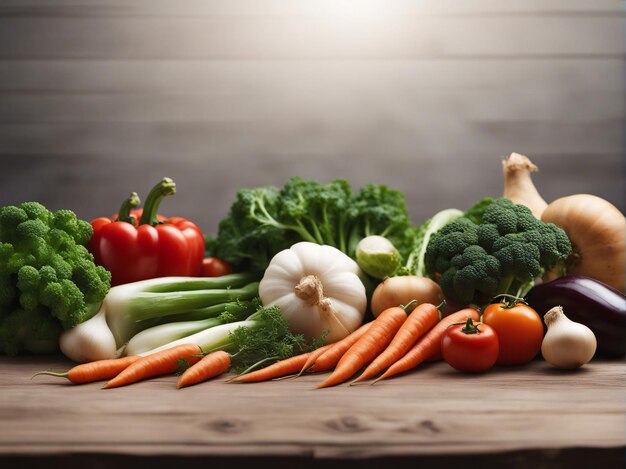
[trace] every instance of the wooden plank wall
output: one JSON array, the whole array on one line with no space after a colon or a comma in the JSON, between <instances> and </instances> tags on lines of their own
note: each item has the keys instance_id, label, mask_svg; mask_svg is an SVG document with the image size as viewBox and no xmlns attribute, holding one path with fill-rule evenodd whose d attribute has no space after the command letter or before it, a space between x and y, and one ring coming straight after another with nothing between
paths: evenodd
<instances>
[{"instance_id":1,"label":"wooden plank wall","mask_svg":"<svg viewBox=\"0 0 626 469\"><path fill-rule=\"evenodd\" d=\"M164 204L164 212L192 217L206 230L213 232L239 187L282 183L292 174L324 180L345 176L356 186L372 181L385 183L405 191L416 223L445 207L465 208L475 199L501 193L500 159L512 151L527 153L542 169L535 179L547 199L583 191L606 197L624 211L624 1L605 0L175 0L0 0L0 206L34 198L53 208L69 207L85 219L113 212L130 189L144 193L164 174L176 179L180 193Z\"/></svg>"}]
</instances>

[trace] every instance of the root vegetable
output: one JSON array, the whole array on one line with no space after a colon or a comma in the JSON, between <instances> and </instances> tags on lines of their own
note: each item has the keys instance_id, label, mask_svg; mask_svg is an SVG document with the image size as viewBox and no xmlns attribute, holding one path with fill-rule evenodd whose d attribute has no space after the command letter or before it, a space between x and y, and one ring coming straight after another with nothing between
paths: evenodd
<instances>
[{"instance_id":1,"label":"root vegetable","mask_svg":"<svg viewBox=\"0 0 626 469\"><path fill-rule=\"evenodd\" d=\"M259 295L264 306L278 305L294 333L303 334L306 339L316 339L326 331L325 343L331 343L343 339L360 326L367 306L366 290L359 276L361 270L355 261L334 247L307 242L300 242L280 252L273 257L259 285Z\"/></svg>"},{"instance_id":2,"label":"root vegetable","mask_svg":"<svg viewBox=\"0 0 626 469\"><path fill-rule=\"evenodd\" d=\"M417 302L406 311L409 312L415 307L424 303L430 303L436 305L440 304L443 300L443 294L438 284L429 278L413 276L398 276L385 279L374 291L371 301L371 311L376 318L383 310L401 305L407 305L413 301Z\"/></svg>"},{"instance_id":3,"label":"root vegetable","mask_svg":"<svg viewBox=\"0 0 626 469\"><path fill-rule=\"evenodd\" d=\"M33 377L41 375L47 375L66 378L71 382L75 384L81 384L110 379L116 376L133 363L142 358L138 356L128 356L123 358L111 359L107 359L85 363L75 366L66 372L62 373L58 373L49 371L44 371L36 373Z\"/></svg>"},{"instance_id":4,"label":"root vegetable","mask_svg":"<svg viewBox=\"0 0 626 469\"><path fill-rule=\"evenodd\" d=\"M413 345L439 321L439 316L437 307L431 304L422 304L415 308L402 325L387 348L367 367L361 375L351 383L355 383L372 378L388 368L399 359L404 356Z\"/></svg>"},{"instance_id":5,"label":"root vegetable","mask_svg":"<svg viewBox=\"0 0 626 469\"><path fill-rule=\"evenodd\" d=\"M178 389L200 383L225 373L231 365L231 357L226 351L215 351L205 356L195 364L187 369L180 377L176 386Z\"/></svg>"},{"instance_id":6,"label":"root vegetable","mask_svg":"<svg viewBox=\"0 0 626 469\"><path fill-rule=\"evenodd\" d=\"M367 365L386 348L407 318L406 311L400 307L392 307L382 312L380 316L374 321L363 336L346 352L338 363L333 373L318 385L318 389L337 385L347 380L363 367Z\"/></svg>"},{"instance_id":7,"label":"root vegetable","mask_svg":"<svg viewBox=\"0 0 626 469\"><path fill-rule=\"evenodd\" d=\"M512 153L509 157L502 162L504 179L504 188L503 197L511 199L514 203L528 206L535 217L540 218L547 205L533 184L530 173L538 171L538 167L530 161L529 157L516 153Z\"/></svg>"},{"instance_id":8,"label":"root vegetable","mask_svg":"<svg viewBox=\"0 0 626 469\"><path fill-rule=\"evenodd\" d=\"M466 322L469 317L474 321L479 322L479 312L471 308L466 308L444 318L436 324L433 328L414 344L412 348L401 358L392 365L378 378L371 383L373 384L403 372L409 371L430 358L441 355L441 344L442 338L447 328L455 323Z\"/></svg>"},{"instance_id":9,"label":"root vegetable","mask_svg":"<svg viewBox=\"0 0 626 469\"><path fill-rule=\"evenodd\" d=\"M542 344L541 351L544 359L555 367L567 369L575 369L580 367L589 362L595 354L597 344L595 336L591 330L585 325L571 321L564 313L562 307L558 306L553 308L545 315L544 320L548 329Z\"/></svg>"},{"instance_id":10,"label":"root vegetable","mask_svg":"<svg viewBox=\"0 0 626 469\"><path fill-rule=\"evenodd\" d=\"M566 232L571 241L573 250L565 265L566 274L590 277L611 286L624 293L625 289L626 241L626 221L623 215L617 208L607 201L597 196L585 194L578 194L558 199L550 204L543 213L542 220L559 226Z\"/></svg>"}]
</instances>

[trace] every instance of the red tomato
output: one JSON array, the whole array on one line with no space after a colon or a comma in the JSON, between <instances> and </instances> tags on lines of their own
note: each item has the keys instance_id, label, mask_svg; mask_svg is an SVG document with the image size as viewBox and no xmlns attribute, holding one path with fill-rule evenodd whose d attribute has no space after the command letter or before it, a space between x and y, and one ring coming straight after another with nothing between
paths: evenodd
<instances>
[{"instance_id":1,"label":"red tomato","mask_svg":"<svg viewBox=\"0 0 626 469\"><path fill-rule=\"evenodd\" d=\"M207 257L203 259L202 266L201 276L206 277L217 277L233 273L232 267L226 262L214 257Z\"/></svg>"},{"instance_id":2,"label":"red tomato","mask_svg":"<svg viewBox=\"0 0 626 469\"><path fill-rule=\"evenodd\" d=\"M456 324L447 328L442 338L441 347L442 355L446 362L459 371L476 373L487 371L495 364L498 357L499 349L499 342L498 337L492 328L487 325L479 323L474 323L469 318L465 324Z\"/></svg>"},{"instance_id":3,"label":"red tomato","mask_svg":"<svg viewBox=\"0 0 626 469\"><path fill-rule=\"evenodd\" d=\"M495 303L486 307L483 314L483 323L490 325L497 333L500 343L500 350L497 363L503 365L520 365L530 362L539 352L543 338L544 330L541 318L531 307L522 303L517 303L510 307L503 303Z\"/></svg>"}]
</instances>

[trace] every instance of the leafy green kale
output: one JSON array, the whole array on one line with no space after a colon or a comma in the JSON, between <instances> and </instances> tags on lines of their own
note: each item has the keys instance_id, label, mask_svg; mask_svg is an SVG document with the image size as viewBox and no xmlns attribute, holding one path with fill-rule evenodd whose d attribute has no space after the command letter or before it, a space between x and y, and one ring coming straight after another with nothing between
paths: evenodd
<instances>
[{"instance_id":1,"label":"leafy green kale","mask_svg":"<svg viewBox=\"0 0 626 469\"><path fill-rule=\"evenodd\" d=\"M565 232L553 224L543 222L534 217L527 207L516 204L505 198L483 200L470 209L464 216L444 226L431 238L425 253L424 262L427 273L438 281L446 298L460 305L484 305L495 296L503 294L523 295L532 287L535 279L567 258L571 251L571 244Z\"/></svg>"},{"instance_id":2,"label":"leafy green kale","mask_svg":"<svg viewBox=\"0 0 626 469\"><path fill-rule=\"evenodd\" d=\"M221 221L216 239L208 241L207 245L212 253L239 268L263 271L275 254L301 241L305 241L334 246L354 258L356 246L361 239L370 235L379 235L387 237L404 256L411 250L413 234L403 194L383 185L367 185L358 192L353 192L347 181L339 179L327 184L295 177L288 181L282 189L268 187L240 190L226 218Z\"/></svg>"},{"instance_id":3,"label":"leafy green kale","mask_svg":"<svg viewBox=\"0 0 626 469\"><path fill-rule=\"evenodd\" d=\"M92 256L85 247L93 232L90 224L77 218L70 210L60 210L52 213L39 203L28 202L17 206L0 207L0 352L12 355L22 352L49 353L58 350L58 336L62 329L72 327L90 318L96 311L110 287L110 273L103 268L95 265Z\"/></svg>"}]
</instances>

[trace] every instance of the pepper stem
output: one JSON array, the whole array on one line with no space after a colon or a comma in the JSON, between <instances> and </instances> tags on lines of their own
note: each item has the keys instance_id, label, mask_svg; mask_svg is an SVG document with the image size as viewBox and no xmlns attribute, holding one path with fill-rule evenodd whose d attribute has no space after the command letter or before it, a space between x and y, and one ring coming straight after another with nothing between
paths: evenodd
<instances>
[{"instance_id":1,"label":"pepper stem","mask_svg":"<svg viewBox=\"0 0 626 469\"><path fill-rule=\"evenodd\" d=\"M152 188L146 200L141 218L138 225L147 224L154 226L159 224L158 217L158 210L160 203L165 196L176 194L176 185L172 179L164 177L159 183Z\"/></svg>"},{"instance_id":2,"label":"pepper stem","mask_svg":"<svg viewBox=\"0 0 626 469\"><path fill-rule=\"evenodd\" d=\"M132 192L128 198L123 202L118 212L117 221L129 223L135 225L135 217L131 213L131 209L138 207L140 204L140 200L136 192Z\"/></svg>"}]
</instances>

